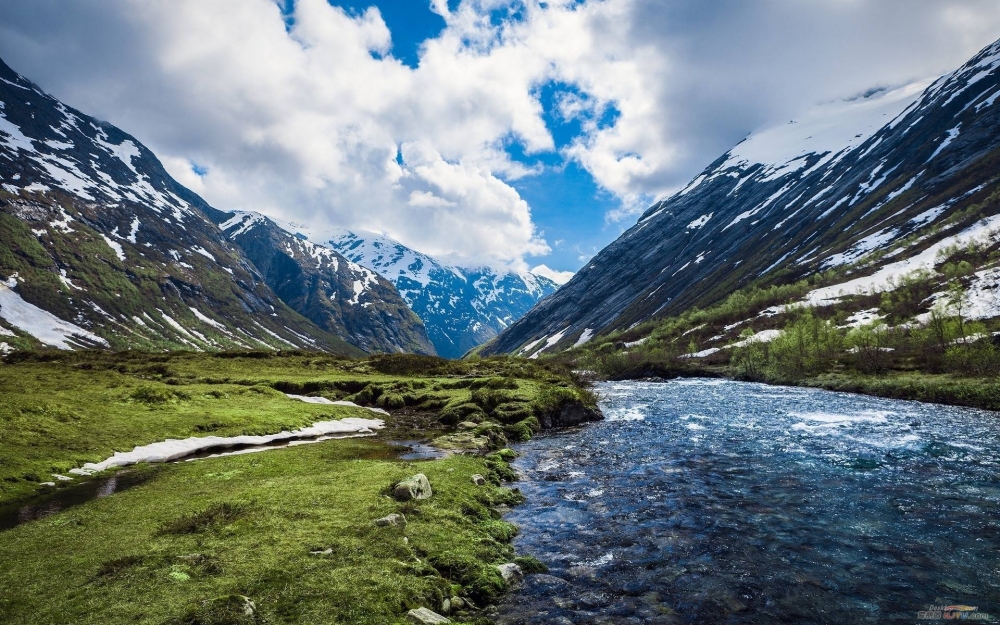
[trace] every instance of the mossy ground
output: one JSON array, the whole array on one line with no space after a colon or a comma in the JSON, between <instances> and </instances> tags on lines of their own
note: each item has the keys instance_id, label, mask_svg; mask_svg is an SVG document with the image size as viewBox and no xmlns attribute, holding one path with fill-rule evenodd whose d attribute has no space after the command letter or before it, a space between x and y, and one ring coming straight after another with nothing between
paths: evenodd
<instances>
[{"instance_id":1,"label":"mossy ground","mask_svg":"<svg viewBox=\"0 0 1000 625\"><path fill-rule=\"evenodd\" d=\"M427 606L437 610L445 596L472 594L486 600L491 566L514 558L509 542L511 527L492 516L486 504L512 496L494 485L473 486L470 475L490 472L482 458L466 456L416 463L396 462L389 447L376 441L340 440L243 456L235 456L162 466L144 485L0 533L0 621L7 624L218 623L211 600L232 595L248 596L257 608L256 623L395 623L409 608ZM415 505L400 504L387 496L389 485L417 472L426 473L435 492L432 498ZM449 570L439 571L427 562L471 561L476 569L459 589ZM373 520L394 512L403 512L409 521L405 529L375 526Z\"/></svg>"},{"instance_id":2,"label":"mossy ground","mask_svg":"<svg viewBox=\"0 0 1000 625\"><path fill-rule=\"evenodd\" d=\"M116 451L169 438L209 435L268 434L331 418L374 415L361 409L304 403L287 398L284 393L316 394L387 407L396 414L377 438L338 440L253 454L137 468L148 479L133 488L0 533L0 623L399 623L408 608L425 606L438 610L444 597L463 596L482 606L505 589L494 565L514 559L510 541L517 529L501 520L496 506L518 504L521 495L501 485L514 476L507 465L510 454L458 455L434 461L403 462L389 441L400 438L433 438L458 430L441 415L464 405L491 449L503 444L510 424L523 435L525 416L555 395L585 396L571 378L555 369L519 360L497 359L457 363L432 358L382 357L351 361L316 354L19 354L0 368L0 505L53 489L39 484L84 463L102 460ZM402 505L388 496L392 484L419 471L428 475L435 493L430 500ZM394 512L404 512L409 522L404 529L374 526L373 520ZM257 606L252 618L242 611L244 595ZM470 476L483 473L488 484L475 487ZM80 478L55 488L73 488Z\"/></svg>"}]
</instances>

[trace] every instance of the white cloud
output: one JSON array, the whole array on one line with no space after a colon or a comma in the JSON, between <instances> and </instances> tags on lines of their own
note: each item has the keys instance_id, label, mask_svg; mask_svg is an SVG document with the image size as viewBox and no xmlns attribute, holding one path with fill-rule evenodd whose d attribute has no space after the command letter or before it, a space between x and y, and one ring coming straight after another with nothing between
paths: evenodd
<instances>
[{"instance_id":1,"label":"white cloud","mask_svg":"<svg viewBox=\"0 0 1000 625\"><path fill-rule=\"evenodd\" d=\"M416 70L392 57L392 35L376 8L352 15L322 0L296 0L289 28L274 0L34 0L30 3L0 0L0 54L15 68L72 105L117 124L154 149L174 176L221 209L252 209L300 223L385 232L418 250L525 268L524 256L543 255L550 249L533 224L531 210L510 183L541 168L511 159L506 147L517 142L528 156L557 151L539 94L543 86L556 84L555 115L579 123L580 133L558 151L564 159L576 161L622 202L609 218L627 220L656 196L677 188L751 130L820 101L949 70L1000 33L1000 4L990 0L815 0L738 0L661 2L657 0L464 0L452 11L445 0L424 0L448 24L438 37L423 44ZM510 4L520 9L518 19L491 20L489 11Z\"/></svg>"},{"instance_id":2,"label":"white cloud","mask_svg":"<svg viewBox=\"0 0 1000 625\"><path fill-rule=\"evenodd\" d=\"M542 276L547 278L559 285L563 285L571 279L575 273L571 271L560 271L549 268L546 264L541 264L534 267L529 271L536 275Z\"/></svg>"}]
</instances>

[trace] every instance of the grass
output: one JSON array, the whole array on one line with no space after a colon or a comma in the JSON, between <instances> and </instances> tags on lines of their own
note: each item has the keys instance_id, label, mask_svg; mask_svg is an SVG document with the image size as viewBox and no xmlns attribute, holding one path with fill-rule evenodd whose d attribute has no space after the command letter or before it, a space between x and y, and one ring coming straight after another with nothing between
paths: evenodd
<instances>
[{"instance_id":1,"label":"grass","mask_svg":"<svg viewBox=\"0 0 1000 625\"><path fill-rule=\"evenodd\" d=\"M346 416L373 416L364 409L306 403L288 398L285 393L309 394L387 408L393 413L376 438L337 440L252 454L126 469L138 485L105 498L94 500L0 533L0 624L147 623L160 625L298 623L401 623L407 609L423 606L439 611L445 598L461 597L482 608L506 589L495 566L516 558L510 542L518 529L501 519L498 506L519 504L524 497L504 484L517 478L508 463L516 455L503 448L509 440L525 440L538 430L538 417L572 400L592 405L594 398L563 368L519 359L497 358L455 362L430 357L382 356L354 360L313 353L275 353L169 354L45 351L12 353L0 366L0 505L11 505L97 477L59 483L51 476L124 450L169 438L212 435L267 434ZM399 461L392 439L434 439L445 447L482 452L417 463ZM420 471L428 476L435 494L427 501L399 503L390 496L393 484ZM406 515L406 528L375 526L374 520L394 512ZM452 616L456 622L483 622L477 611ZM521 558L530 571L544 571L544 564ZM485 475L486 485L474 486L471 475Z\"/></svg>"},{"instance_id":2,"label":"grass","mask_svg":"<svg viewBox=\"0 0 1000 625\"><path fill-rule=\"evenodd\" d=\"M357 361L312 353L186 354L100 353L66 353L14 353L0 370L0 505L30 496L45 488L38 485L88 462L99 462L117 452L170 438L212 435L268 434L299 428L318 421L354 416L371 417L371 413L354 408L312 404L286 398L285 393L322 395L334 400L347 399L365 406L385 407L397 413L380 436L385 439L431 438L453 432L458 421L447 416L457 414L486 428L457 447L496 448L507 444L506 431L514 441L530 436L530 416L553 407L537 403L559 388L561 393L586 398L585 394L566 373L530 362L499 358L473 362L453 362L429 357L381 356ZM495 421L499 429L487 427Z\"/></svg>"},{"instance_id":3,"label":"grass","mask_svg":"<svg viewBox=\"0 0 1000 625\"><path fill-rule=\"evenodd\" d=\"M421 463L396 462L389 447L376 441L342 440L245 456L235 456L162 466L142 486L0 533L0 622L10 625L144 623L396 623L409 608L424 606L437 610L446 596L469 595L482 605L505 587L492 566L513 560L512 527L497 519L486 504L517 499L513 492L493 485L473 486L471 475L492 473L483 457L461 456ZM387 496L389 485L417 472L426 473L435 492L432 498L415 505L401 504ZM257 608L252 621L226 615L230 597L248 597ZM375 526L374 519L401 511L408 519L405 529Z\"/></svg>"}]
</instances>

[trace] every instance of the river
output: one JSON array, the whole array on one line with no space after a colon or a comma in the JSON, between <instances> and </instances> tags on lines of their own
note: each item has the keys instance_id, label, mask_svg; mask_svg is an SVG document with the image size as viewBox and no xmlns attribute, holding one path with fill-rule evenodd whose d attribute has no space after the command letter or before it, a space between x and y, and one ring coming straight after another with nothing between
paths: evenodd
<instances>
[{"instance_id":1,"label":"river","mask_svg":"<svg viewBox=\"0 0 1000 625\"><path fill-rule=\"evenodd\" d=\"M607 420L570 431L545 434L517 447L522 455L515 463L527 501L506 516L522 528L515 544L519 552L533 554L549 566L549 574L532 576L496 610L495 617L503 625L519 623L896 623L941 622L943 615L918 614L936 607L961 604L967 619L1000 618L1000 415L990 412L829 392L715 380L692 379L667 382L616 382L597 385Z\"/></svg>"}]
</instances>

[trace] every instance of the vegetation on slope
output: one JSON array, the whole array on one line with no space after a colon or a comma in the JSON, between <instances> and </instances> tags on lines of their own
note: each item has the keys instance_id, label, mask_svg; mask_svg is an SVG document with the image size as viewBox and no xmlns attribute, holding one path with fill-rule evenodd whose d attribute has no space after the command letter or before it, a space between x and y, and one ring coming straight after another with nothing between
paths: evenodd
<instances>
[{"instance_id":1,"label":"vegetation on slope","mask_svg":"<svg viewBox=\"0 0 1000 625\"><path fill-rule=\"evenodd\" d=\"M591 369L601 376L612 379L681 375L720 375L763 382L812 385L826 388L1000 410L1000 347L996 338L1000 330L1000 318L969 319L970 292L984 272L1000 267L1000 245L994 235L959 246L947 247L938 254L933 270L917 270L896 280L887 291L875 294L845 294L825 306L806 305L803 298L813 289L841 283L876 266L892 251L870 255L852 266L840 267L797 282L738 290L716 305L656 320L622 331L596 337L587 345L551 358L568 366ZM950 228L966 217L958 215L939 227ZM903 249L914 242L902 241L895 249Z\"/></svg>"}]
</instances>

